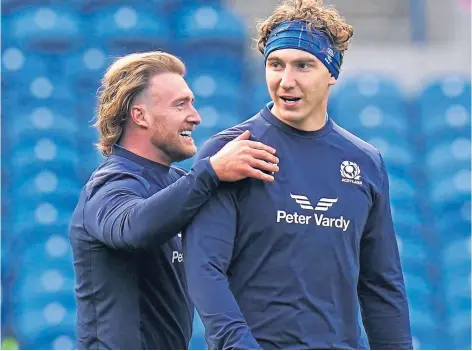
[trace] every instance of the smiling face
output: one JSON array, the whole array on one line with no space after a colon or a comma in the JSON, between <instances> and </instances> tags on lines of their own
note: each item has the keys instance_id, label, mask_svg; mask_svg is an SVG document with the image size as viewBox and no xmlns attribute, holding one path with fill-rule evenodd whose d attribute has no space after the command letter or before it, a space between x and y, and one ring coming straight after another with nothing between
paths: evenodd
<instances>
[{"instance_id":1,"label":"smiling face","mask_svg":"<svg viewBox=\"0 0 472 351\"><path fill-rule=\"evenodd\" d=\"M148 125L148 134L152 144L160 153L163 159L169 164L191 158L196 152L196 146L192 137L192 132L200 122L200 117L194 106L194 96L183 77L175 73L162 73L153 77L150 81L148 88L143 92L143 96L140 100L144 117Z\"/></svg>"},{"instance_id":2,"label":"smiling face","mask_svg":"<svg viewBox=\"0 0 472 351\"><path fill-rule=\"evenodd\" d=\"M268 56L266 66L266 80L271 99L275 102L271 112L278 118L287 124L301 130L316 130L324 124L324 114L326 110L329 88L330 86L335 84L336 80L318 58L307 52L295 49L282 49L273 52ZM318 117L321 113L323 120L321 125Z\"/></svg>"}]
</instances>

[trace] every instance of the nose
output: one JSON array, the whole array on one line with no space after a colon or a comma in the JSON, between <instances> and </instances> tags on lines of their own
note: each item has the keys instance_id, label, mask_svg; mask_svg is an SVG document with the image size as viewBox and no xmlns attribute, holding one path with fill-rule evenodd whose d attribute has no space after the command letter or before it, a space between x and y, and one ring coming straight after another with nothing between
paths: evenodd
<instances>
[{"instance_id":1,"label":"nose","mask_svg":"<svg viewBox=\"0 0 472 351\"><path fill-rule=\"evenodd\" d=\"M288 90L295 87L295 79L294 74L289 66L287 66L282 73L282 75L280 83L280 87L286 90Z\"/></svg>"},{"instance_id":2,"label":"nose","mask_svg":"<svg viewBox=\"0 0 472 351\"><path fill-rule=\"evenodd\" d=\"M187 120L188 122L193 124L198 125L201 123L201 118L197 110L196 110L194 106L192 106L192 111L188 117Z\"/></svg>"}]
</instances>

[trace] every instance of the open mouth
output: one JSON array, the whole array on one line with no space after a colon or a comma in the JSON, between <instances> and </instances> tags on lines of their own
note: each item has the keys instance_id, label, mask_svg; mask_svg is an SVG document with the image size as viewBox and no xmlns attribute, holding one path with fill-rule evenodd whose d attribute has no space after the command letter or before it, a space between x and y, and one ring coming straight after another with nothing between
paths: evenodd
<instances>
[{"instance_id":1,"label":"open mouth","mask_svg":"<svg viewBox=\"0 0 472 351\"><path fill-rule=\"evenodd\" d=\"M284 102L285 104L290 105L295 105L299 100L300 102L301 98L293 97L281 97L281 98Z\"/></svg>"},{"instance_id":2,"label":"open mouth","mask_svg":"<svg viewBox=\"0 0 472 351\"><path fill-rule=\"evenodd\" d=\"M190 130L182 130L184 131L180 131L179 135L183 137L186 140L190 141L194 140L192 138L192 131Z\"/></svg>"}]
</instances>

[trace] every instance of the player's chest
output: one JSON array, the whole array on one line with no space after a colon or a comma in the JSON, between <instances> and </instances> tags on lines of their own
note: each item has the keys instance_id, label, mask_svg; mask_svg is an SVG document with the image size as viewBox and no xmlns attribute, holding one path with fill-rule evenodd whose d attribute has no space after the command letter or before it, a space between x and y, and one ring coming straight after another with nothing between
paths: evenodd
<instances>
[{"instance_id":1,"label":"player's chest","mask_svg":"<svg viewBox=\"0 0 472 351\"><path fill-rule=\"evenodd\" d=\"M249 221L262 229L269 228L272 233L303 232L309 231L346 233L351 232L358 234L362 232L373 201L368 177L363 178L362 165L357 161L341 158L332 159L323 163L318 163L317 167L307 163L301 164L286 162L280 165L280 171L275 175L276 181L272 183L250 182L250 186L242 192L240 204L241 217L244 222Z\"/></svg>"}]
</instances>

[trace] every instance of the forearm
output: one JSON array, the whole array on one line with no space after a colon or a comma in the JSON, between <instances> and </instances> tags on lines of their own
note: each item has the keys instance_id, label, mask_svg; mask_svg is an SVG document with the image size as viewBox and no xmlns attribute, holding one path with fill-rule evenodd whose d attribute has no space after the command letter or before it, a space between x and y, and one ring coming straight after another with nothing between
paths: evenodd
<instances>
[{"instance_id":1,"label":"forearm","mask_svg":"<svg viewBox=\"0 0 472 351\"><path fill-rule=\"evenodd\" d=\"M196 165L188 175L182 177L173 184L145 199L122 195L116 192L98 211L96 231L101 233L103 241L110 246L117 249L125 249L132 250L146 247L150 245L159 245L167 241L186 226L202 205L209 199L211 194L218 186L218 180L206 159Z\"/></svg>"}]
</instances>

